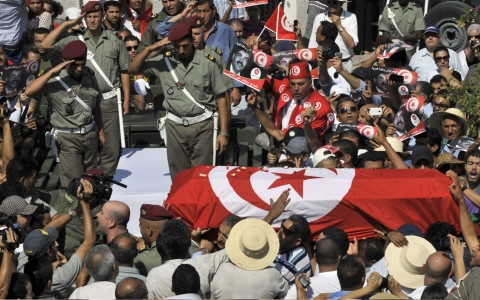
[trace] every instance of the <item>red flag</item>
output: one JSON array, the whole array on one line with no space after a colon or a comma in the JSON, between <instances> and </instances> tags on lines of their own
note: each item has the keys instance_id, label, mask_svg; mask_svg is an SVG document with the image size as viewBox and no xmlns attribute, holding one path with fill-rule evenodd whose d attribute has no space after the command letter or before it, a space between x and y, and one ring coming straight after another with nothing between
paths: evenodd
<instances>
[{"instance_id":1,"label":"red flag","mask_svg":"<svg viewBox=\"0 0 480 300\"><path fill-rule=\"evenodd\" d=\"M290 188L290 202L286 209L273 225L280 228L280 222L293 214L301 214L309 221L314 239L324 229L330 227L339 227L346 231L349 236L359 238L374 236L373 229L377 223L389 229L395 229L406 223L414 223L424 231L433 222L441 221L451 223L459 232L458 207L451 196L447 185L452 181L436 170L397 170L393 169L377 170L349 169L293 169L273 168L265 171L260 168L198 166L179 173L174 181L168 198L165 203L169 205L172 212L187 222L191 227L216 228L229 215L234 214L244 217L264 218L268 211L271 198L277 198L285 189Z\"/></svg>"},{"instance_id":2,"label":"red flag","mask_svg":"<svg viewBox=\"0 0 480 300\"><path fill-rule=\"evenodd\" d=\"M280 3L272 14L270 18L269 18L264 26L265 27L270 30L276 32L276 40L282 40L297 41L296 35L293 30L293 23L288 20L281 3Z\"/></svg>"},{"instance_id":3,"label":"red flag","mask_svg":"<svg viewBox=\"0 0 480 300\"><path fill-rule=\"evenodd\" d=\"M271 16L267 21L264 26L266 28L270 30L271 31L276 32L277 17L278 13L279 7L281 7L281 3L280 3L271 15Z\"/></svg>"}]
</instances>

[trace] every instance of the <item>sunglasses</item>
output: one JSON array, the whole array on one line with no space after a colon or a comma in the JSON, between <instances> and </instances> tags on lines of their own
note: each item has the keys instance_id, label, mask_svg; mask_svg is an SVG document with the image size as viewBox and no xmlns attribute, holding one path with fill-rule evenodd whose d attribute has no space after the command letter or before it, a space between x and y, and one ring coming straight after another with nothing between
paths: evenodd
<instances>
[{"instance_id":1,"label":"sunglasses","mask_svg":"<svg viewBox=\"0 0 480 300\"><path fill-rule=\"evenodd\" d=\"M348 107L343 107L339 110L340 114L345 114L349 112L357 112L358 110L359 109L355 106L352 106Z\"/></svg>"},{"instance_id":2,"label":"sunglasses","mask_svg":"<svg viewBox=\"0 0 480 300\"><path fill-rule=\"evenodd\" d=\"M449 61L450 56L448 55L446 56L440 57L436 57L433 59L437 62L445 61Z\"/></svg>"},{"instance_id":3,"label":"sunglasses","mask_svg":"<svg viewBox=\"0 0 480 300\"><path fill-rule=\"evenodd\" d=\"M439 34L432 32L431 32L424 34L425 39L426 38L433 37L439 37Z\"/></svg>"},{"instance_id":4,"label":"sunglasses","mask_svg":"<svg viewBox=\"0 0 480 300\"><path fill-rule=\"evenodd\" d=\"M469 36L470 39L474 38L475 39L480 40L480 35L475 35L473 36Z\"/></svg>"},{"instance_id":5,"label":"sunglasses","mask_svg":"<svg viewBox=\"0 0 480 300\"><path fill-rule=\"evenodd\" d=\"M433 102L433 106L435 106L441 108L449 108L449 105L440 103L437 103Z\"/></svg>"},{"instance_id":6,"label":"sunglasses","mask_svg":"<svg viewBox=\"0 0 480 300\"><path fill-rule=\"evenodd\" d=\"M127 48L127 51L132 51L132 49L138 50L136 49L140 46L138 45L134 46L129 46L125 47Z\"/></svg>"}]
</instances>

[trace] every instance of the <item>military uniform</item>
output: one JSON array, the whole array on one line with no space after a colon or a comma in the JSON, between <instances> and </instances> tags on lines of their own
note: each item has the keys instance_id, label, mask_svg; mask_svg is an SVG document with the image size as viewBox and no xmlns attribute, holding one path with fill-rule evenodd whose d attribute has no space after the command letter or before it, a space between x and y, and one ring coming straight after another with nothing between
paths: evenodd
<instances>
[{"instance_id":1,"label":"military uniform","mask_svg":"<svg viewBox=\"0 0 480 300\"><path fill-rule=\"evenodd\" d=\"M162 259L156 248L156 242L154 242L150 245L144 245L134 260L134 267L138 269L141 275L147 276L150 271L154 268L160 266L162 263Z\"/></svg>"},{"instance_id":2,"label":"military uniform","mask_svg":"<svg viewBox=\"0 0 480 300\"><path fill-rule=\"evenodd\" d=\"M142 36L140 44L138 50L140 52L144 50L148 46L152 45L158 41L162 40L164 37L157 34L156 29L157 26L166 19L167 16L169 16L164 7L160 12L153 15L152 16L150 21ZM185 5L182 1L182 11L185 6Z\"/></svg>"},{"instance_id":3,"label":"military uniform","mask_svg":"<svg viewBox=\"0 0 480 300\"><path fill-rule=\"evenodd\" d=\"M94 53L94 59L113 85L113 90L107 83L95 68L91 61L87 59L87 66L94 71L103 99L100 103L100 107L102 114L102 119L106 137L106 142L100 154L100 166L107 176L114 176L120 153L120 133L116 88L119 88L121 83L120 72L127 70L130 60L124 43L110 30L103 30L97 42L90 35L88 31L83 34L83 38L88 49ZM80 39L77 35L71 35L64 38L55 44L54 48L60 50L64 48L69 42Z\"/></svg>"},{"instance_id":4,"label":"military uniform","mask_svg":"<svg viewBox=\"0 0 480 300\"><path fill-rule=\"evenodd\" d=\"M226 68L226 63L224 59L223 60L222 52L218 48L214 48L207 45L206 44L204 51L207 55L209 55L214 58L213 60L210 58L212 61L216 62L219 67L221 72L223 73L223 70ZM234 87L234 84L232 78L224 74L223 74L224 82L227 89L230 89Z\"/></svg>"},{"instance_id":5,"label":"military uniform","mask_svg":"<svg viewBox=\"0 0 480 300\"><path fill-rule=\"evenodd\" d=\"M53 127L53 133L59 146L59 156L60 178L62 186L66 187L72 178L79 178L85 170L96 166L96 160L98 145L98 135L97 128L94 122L93 112L101 100L101 94L92 70L85 68L80 82L69 76L65 70L62 70L59 75L60 79L64 81L66 85L72 89L78 97L90 107L91 111L87 111L72 95L68 93L59 81L55 78L51 78L47 83L42 90L44 95L48 98L51 104L52 112L50 117L50 121Z\"/></svg>"},{"instance_id":6,"label":"military uniform","mask_svg":"<svg viewBox=\"0 0 480 300\"><path fill-rule=\"evenodd\" d=\"M163 105L167 112L167 154L172 180L179 171L198 165L207 165L212 163L213 157L213 122L212 117L192 125L187 120L184 124L171 120L175 118L187 118L200 116L204 113L202 109L189 100L182 90L184 88L190 92L195 100L211 111L217 111L217 106L215 96L226 91L223 75L214 58L198 50L195 50L194 59L185 67L173 52L167 52L165 56L151 60L147 60L144 65L146 75L154 75L160 78L165 97ZM170 73L165 61L166 59L170 60L172 66L180 82L176 82ZM168 113L174 116L168 117Z\"/></svg>"},{"instance_id":7,"label":"military uniform","mask_svg":"<svg viewBox=\"0 0 480 300\"><path fill-rule=\"evenodd\" d=\"M388 6L385 7L379 24L379 31L384 31L389 33L390 37L401 37L402 35L398 32L389 15L388 9L389 7L394 16L393 18L398 27L404 36L409 35L417 31L425 30L426 27L424 18L422 8L412 0L408 4L405 9L401 7L398 1L391 2Z\"/></svg>"}]
</instances>

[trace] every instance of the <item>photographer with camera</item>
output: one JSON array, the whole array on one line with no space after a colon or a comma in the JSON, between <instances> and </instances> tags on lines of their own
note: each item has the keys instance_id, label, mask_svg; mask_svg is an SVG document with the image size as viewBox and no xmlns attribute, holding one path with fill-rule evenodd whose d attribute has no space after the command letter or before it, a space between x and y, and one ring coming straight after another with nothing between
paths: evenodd
<instances>
[{"instance_id":1,"label":"photographer with camera","mask_svg":"<svg viewBox=\"0 0 480 300\"><path fill-rule=\"evenodd\" d=\"M6 299L8 293L11 280L11 276L15 269L15 266L13 261L14 255L15 244L17 240L17 237L12 228L8 228L4 230L5 235L0 235L0 251L1 255L0 278L0 299Z\"/></svg>"},{"instance_id":2,"label":"photographer with camera","mask_svg":"<svg viewBox=\"0 0 480 300\"><path fill-rule=\"evenodd\" d=\"M88 251L94 246L96 239L95 234L95 230L89 204L83 199L91 199L93 192L93 187L88 181L82 179L80 181L83 187L83 192L80 186L75 193L82 211L84 231L84 239L69 260L63 265L59 266L54 270L51 290L60 293L63 298L67 298L70 294L72 290L72 286L80 273L82 269L84 259ZM58 232L54 227L49 227L42 230L33 230L26 238L24 244L24 251L30 261L24 267L28 269L30 264L41 266L39 260L46 260L52 264L57 260Z\"/></svg>"}]
</instances>

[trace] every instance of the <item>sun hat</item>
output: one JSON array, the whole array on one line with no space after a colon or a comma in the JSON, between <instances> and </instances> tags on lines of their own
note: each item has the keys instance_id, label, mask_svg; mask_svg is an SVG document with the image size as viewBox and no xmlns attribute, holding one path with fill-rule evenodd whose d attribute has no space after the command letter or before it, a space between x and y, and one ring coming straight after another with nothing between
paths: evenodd
<instances>
[{"instance_id":1,"label":"sun hat","mask_svg":"<svg viewBox=\"0 0 480 300\"><path fill-rule=\"evenodd\" d=\"M462 134L460 135L468 135L468 132L469 126L466 120L465 116L462 111L456 108L450 108L443 112L436 112L431 115L428 121L430 127L437 129L441 134L443 137L443 133L442 122L445 116L452 116L457 118L462 126Z\"/></svg>"},{"instance_id":2,"label":"sun hat","mask_svg":"<svg viewBox=\"0 0 480 300\"><path fill-rule=\"evenodd\" d=\"M279 251L279 239L275 231L269 224L262 220L253 218L248 218L237 223L232 229L225 245L227 256L235 265L244 270L261 270L272 264Z\"/></svg>"},{"instance_id":3,"label":"sun hat","mask_svg":"<svg viewBox=\"0 0 480 300\"><path fill-rule=\"evenodd\" d=\"M465 164L465 162L457 158L451 153L441 153L437 158L435 168L438 169L447 164Z\"/></svg>"},{"instance_id":4,"label":"sun hat","mask_svg":"<svg viewBox=\"0 0 480 300\"><path fill-rule=\"evenodd\" d=\"M423 238L415 236L404 236L408 241L408 246L404 247L397 247L392 243L390 243L385 251L385 259L388 272L401 286L412 289L416 289L424 285L424 274L425 276L424 266L426 263L429 256L436 251L432 244Z\"/></svg>"},{"instance_id":5,"label":"sun hat","mask_svg":"<svg viewBox=\"0 0 480 300\"><path fill-rule=\"evenodd\" d=\"M403 155L409 154L409 152L407 151L403 151L403 143L399 140L397 138L391 137L386 137L387 141L391 146L394 150L396 152ZM383 145L379 147L374 149L374 151L381 151L385 152L386 151Z\"/></svg>"},{"instance_id":6,"label":"sun hat","mask_svg":"<svg viewBox=\"0 0 480 300\"><path fill-rule=\"evenodd\" d=\"M312 161L313 166L315 167L319 163L330 157L336 157L338 158L343 156L343 153L337 148L333 146L329 145L324 145L317 150L313 156Z\"/></svg>"}]
</instances>

